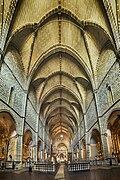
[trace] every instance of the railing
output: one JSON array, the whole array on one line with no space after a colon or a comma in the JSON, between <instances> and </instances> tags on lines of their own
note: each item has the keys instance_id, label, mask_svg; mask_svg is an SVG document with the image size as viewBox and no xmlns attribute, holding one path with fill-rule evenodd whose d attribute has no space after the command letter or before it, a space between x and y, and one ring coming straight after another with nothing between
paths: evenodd
<instances>
[{"instance_id":1,"label":"railing","mask_svg":"<svg viewBox=\"0 0 120 180\"><path fill-rule=\"evenodd\" d=\"M7 161L4 160L0 161L0 169L17 169L19 167L20 163L20 161Z\"/></svg>"},{"instance_id":2,"label":"railing","mask_svg":"<svg viewBox=\"0 0 120 180\"><path fill-rule=\"evenodd\" d=\"M35 165L34 163L33 170L35 171L44 172L55 173L56 171L56 164L51 164L53 163L48 164L36 163Z\"/></svg>"},{"instance_id":3,"label":"railing","mask_svg":"<svg viewBox=\"0 0 120 180\"><path fill-rule=\"evenodd\" d=\"M29 168L31 164L32 167L34 164L34 162L25 161L27 162L22 162L23 169L24 168Z\"/></svg>"},{"instance_id":4,"label":"railing","mask_svg":"<svg viewBox=\"0 0 120 180\"><path fill-rule=\"evenodd\" d=\"M90 163L88 162L81 162L77 163L72 163L67 165L68 171L69 172L82 171L86 170L90 170Z\"/></svg>"},{"instance_id":5,"label":"railing","mask_svg":"<svg viewBox=\"0 0 120 180\"><path fill-rule=\"evenodd\" d=\"M103 161L101 160L91 160L90 163L91 166L107 166L118 165L118 162L116 158L109 158Z\"/></svg>"}]
</instances>

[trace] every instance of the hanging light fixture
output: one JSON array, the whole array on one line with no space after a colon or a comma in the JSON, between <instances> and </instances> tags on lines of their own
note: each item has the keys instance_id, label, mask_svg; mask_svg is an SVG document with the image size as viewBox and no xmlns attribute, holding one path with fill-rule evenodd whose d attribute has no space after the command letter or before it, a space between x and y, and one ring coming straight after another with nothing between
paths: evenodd
<instances>
[{"instance_id":1,"label":"hanging light fixture","mask_svg":"<svg viewBox=\"0 0 120 180\"><path fill-rule=\"evenodd\" d=\"M63 134L60 134L60 137L63 138Z\"/></svg>"}]
</instances>

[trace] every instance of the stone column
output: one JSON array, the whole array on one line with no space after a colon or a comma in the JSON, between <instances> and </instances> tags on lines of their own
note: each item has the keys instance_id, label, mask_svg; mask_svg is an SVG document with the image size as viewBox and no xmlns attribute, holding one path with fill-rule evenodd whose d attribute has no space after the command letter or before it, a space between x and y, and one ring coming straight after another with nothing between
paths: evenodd
<instances>
[{"instance_id":1,"label":"stone column","mask_svg":"<svg viewBox=\"0 0 120 180\"><path fill-rule=\"evenodd\" d=\"M22 155L23 141L23 135L18 134L17 136L16 143L16 156L15 160L18 161L19 161L18 168L21 168L22 166Z\"/></svg>"},{"instance_id":2,"label":"stone column","mask_svg":"<svg viewBox=\"0 0 120 180\"><path fill-rule=\"evenodd\" d=\"M108 158L108 151L107 140L106 136L108 135L106 133L102 133L101 135L101 139L102 143L103 153L104 159Z\"/></svg>"},{"instance_id":3,"label":"stone column","mask_svg":"<svg viewBox=\"0 0 120 180\"><path fill-rule=\"evenodd\" d=\"M37 145L34 145L33 148L33 161L37 162Z\"/></svg>"},{"instance_id":4,"label":"stone column","mask_svg":"<svg viewBox=\"0 0 120 180\"><path fill-rule=\"evenodd\" d=\"M41 151L41 159L43 163L44 161L44 142L42 142Z\"/></svg>"},{"instance_id":5,"label":"stone column","mask_svg":"<svg viewBox=\"0 0 120 180\"><path fill-rule=\"evenodd\" d=\"M90 144L86 144L86 160L89 160L90 158Z\"/></svg>"},{"instance_id":6,"label":"stone column","mask_svg":"<svg viewBox=\"0 0 120 180\"><path fill-rule=\"evenodd\" d=\"M89 137L89 133L86 133L85 137L86 147L86 160L89 160L90 158L90 146Z\"/></svg>"},{"instance_id":7,"label":"stone column","mask_svg":"<svg viewBox=\"0 0 120 180\"><path fill-rule=\"evenodd\" d=\"M43 141L42 145L43 143L42 150L42 161L45 161L45 126L43 126Z\"/></svg>"},{"instance_id":8,"label":"stone column","mask_svg":"<svg viewBox=\"0 0 120 180\"><path fill-rule=\"evenodd\" d=\"M37 157L38 153L37 153L38 139L38 133L35 133L34 139L33 150L33 161L37 162Z\"/></svg>"},{"instance_id":9,"label":"stone column","mask_svg":"<svg viewBox=\"0 0 120 180\"><path fill-rule=\"evenodd\" d=\"M22 163L22 153L23 139L23 135L18 134L20 135L17 136L16 149L17 149L16 154L16 161L21 161Z\"/></svg>"},{"instance_id":10,"label":"stone column","mask_svg":"<svg viewBox=\"0 0 120 180\"><path fill-rule=\"evenodd\" d=\"M74 159L74 149L75 148L71 147L72 158L72 162Z\"/></svg>"},{"instance_id":11,"label":"stone column","mask_svg":"<svg viewBox=\"0 0 120 180\"><path fill-rule=\"evenodd\" d=\"M82 146L82 142L81 140L79 144L81 145L79 145L80 149L80 161L84 160L83 159L83 151Z\"/></svg>"}]
</instances>

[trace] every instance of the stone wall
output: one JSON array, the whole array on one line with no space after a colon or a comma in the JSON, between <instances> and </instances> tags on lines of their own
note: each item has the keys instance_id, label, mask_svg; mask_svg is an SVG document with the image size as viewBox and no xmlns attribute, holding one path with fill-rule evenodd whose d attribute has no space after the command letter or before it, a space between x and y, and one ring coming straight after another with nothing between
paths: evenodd
<instances>
[{"instance_id":1,"label":"stone wall","mask_svg":"<svg viewBox=\"0 0 120 180\"><path fill-rule=\"evenodd\" d=\"M6 64L4 63L2 66L0 80L0 96L3 101L8 104L9 104L9 106L15 110L19 115L24 116L25 103L26 95L24 91L24 90L21 85L12 72ZM11 93L11 87L13 87L12 94Z\"/></svg>"},{"instance_id":2,"label":"stone wall","mask_svg":"<svg viewBox=\"0 0 120 180\"><path fill-rule=\"evenodd\" d=\"M97 120L97 116L96 107L94 99L93 99L90 104L89 107L86 112L86 131L88 131L94 124Z\"/></svg>"},{"instance_id":3,"label":"stone wall","mask_svg":"<svg viewBox=\"0 0 120 180\"><path fill-rule=\"evenodd\" d=\"M111 106L113 104L118 100L119 100L120 94L119 88L120 84L119 66L120 65L116 62L112 67L106 76L98 90L97 96L99 101L99 104L98 105L100 110L99 114L101 115L107 111ZM111 88L113 96L113 103L110 102L109 92L106 86L107 84L111 86Z\"/></svg>"}]
</instances>

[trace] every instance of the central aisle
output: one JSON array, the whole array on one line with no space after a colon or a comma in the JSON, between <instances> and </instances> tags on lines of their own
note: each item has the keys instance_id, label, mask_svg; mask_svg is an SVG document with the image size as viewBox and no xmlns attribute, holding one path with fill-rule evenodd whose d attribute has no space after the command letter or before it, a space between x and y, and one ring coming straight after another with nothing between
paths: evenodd
<instances>
[{"instance_id":1,"label":"central aisle","mask_svg":"<svg viewBox=\"0 0 120 180\"><path fill-rule=\"evenodd\" d=\"M55 176L55 180L65 180L65 165L64 164L60 165L60 166Z\"/></svg>"}]
</instances>

